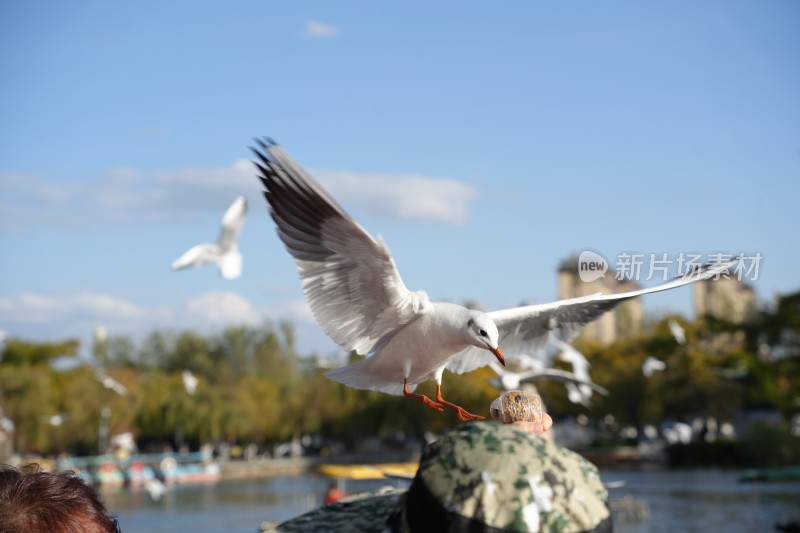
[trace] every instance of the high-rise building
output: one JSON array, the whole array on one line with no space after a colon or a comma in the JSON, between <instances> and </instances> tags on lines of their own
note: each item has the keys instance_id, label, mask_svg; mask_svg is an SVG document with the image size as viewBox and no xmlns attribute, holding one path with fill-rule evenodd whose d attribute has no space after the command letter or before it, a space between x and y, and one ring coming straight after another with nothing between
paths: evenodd
<instances>
[{"instance_id":1,"label":"high-rise building","mask_svg":"<svg viewBox=\"0 0 800 533\"><path fill-rule=\"evenodd\" d=\"M641 330L644 314L644 310L640 299L635 298L625 302L605 313L585 327L581 334L583 338L608 344L612 343L619 338L623 338L637 333ZM602 277L588 282L582 280L579 275L579 259L576 254L561 262L558 271L559 299L566 299L590 295L600 292L605 294L618 293L637 290L642 287L638 284L627 279L619 280L612 270L608 270Z\"/></svg>"},{"instance_id":2,"label":"high-rise building","mask_svg":"<svg viewBox=\"0 0 800 533\"><path fill-rule=\"evenodd\" d=\"M726 278L696 282L693 288L695 313L697 317L707 315L736 324L744 322L750 318L756 309L756 299L754 289L734 276Z\"/></svg>"}]
</instances>

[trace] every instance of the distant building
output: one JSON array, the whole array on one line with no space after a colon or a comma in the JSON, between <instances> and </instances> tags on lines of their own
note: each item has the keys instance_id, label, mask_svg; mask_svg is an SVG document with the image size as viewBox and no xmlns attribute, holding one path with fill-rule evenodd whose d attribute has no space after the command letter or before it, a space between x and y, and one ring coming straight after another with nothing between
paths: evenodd
<instances>
[{"instance_id":1,"label":"distant building","mask_svg":"<svg viewBox=\"0 0 800 533\"><path fill-rule=\"evenodd\" d=\"M736 278L732 276L728 279L722 278L715 280L708 280L695 283L693 287L695 313L697 317L709 315L721 320L737 324L747 321L756 310L756 298L754 289Z\"/></svg>"},{"instance_id":2,"label":"distant building","mask_svg":"<svg viewBox=\"0 0 800 533\"><path fill-rule=\"evenodd\" d=\"M602 315L597 319L586 326L581 334L582 338L607 344L615 342L618 338L622 338L636 334L641 330L644 313L644 309L640 299L634 298L623 303ZM601 292L605 294L619 293L641 289L641 285L626 279L620 281L612 270L607 271L604 276L589 282L582 281L579 275L578 255L576 255L563 261L558 270L559 298L566 299L589 295Z\"/></svg>"}]
</instances>

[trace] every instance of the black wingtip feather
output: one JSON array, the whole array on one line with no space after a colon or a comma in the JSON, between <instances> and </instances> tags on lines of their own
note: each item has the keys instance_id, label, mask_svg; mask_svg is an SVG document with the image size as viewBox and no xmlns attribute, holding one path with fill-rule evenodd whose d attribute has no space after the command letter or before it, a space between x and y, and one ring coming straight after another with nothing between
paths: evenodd
<instances>
[{"instance_id":1,"label":"black wingtip feather","mask_svg":"<svg viewBox=\"0 0 800 533\"><path fill-rule=\"evenodd\" d=\"M254 138L255 143L260 147L260 150L251 146L250 149L260 160L266 164L269 164L270 160L268 152L270 148L278 146L278 144L272 139L268 137L263 137L262 139Z\"/></svg>"},{"instance_id":2,"label":"black wingtip feather","mask_svg":"<svg viewBox=\"0 0 800 533\"><path fill-rule=\"evenodd\" d=\"M259 145L260 149L250 146L251 150L258 160L253 162L261 174L258 176L264 188L269 189L269 179L274 176L275 172L272 166L275 163L269 152L270 147L278 146L275 141L268 137L264 137L260 139L257 138L253 140Z\"/></svg>"},{"instance_id":3,"label":"black wingtip feather","mask_svg":"<svg viewBox=\"0 0 800 533\"><path fill-rule=\"evenodd\" d=\"M264 137L260 138L255 138L254 141L260 146L264 149L267 149L273 146L278 146L278 143L273 140L272 138L268 137Z\"/></svg>"}]
</instances>

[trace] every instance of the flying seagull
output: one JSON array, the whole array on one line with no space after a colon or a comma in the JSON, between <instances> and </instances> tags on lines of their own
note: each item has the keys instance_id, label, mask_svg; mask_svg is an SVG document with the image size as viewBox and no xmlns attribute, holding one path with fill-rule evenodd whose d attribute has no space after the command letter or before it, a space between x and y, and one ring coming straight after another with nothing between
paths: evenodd
<instances>
[{"instance_id":1,"label":"flying seagull","mask_svg":"<svg viewBox=\"0 0 800 533\"><path fill-rule=\"evenodd\" d=\"M556 340L555 344L562 350L559 356L560 359L570 364L572 368L572 372L580 379L585 382L592 383L589 371L590 364L587 358L573 346L566 342ZM568 398L571 402L589 407L591 398L593 393L592 387L586 384L565 383L565 386L567 390Z\"/></svg>"},{"instance_id":2,"label":"flying seagull","mask_svg":"<svg viewBox=\"0 0 800 533\"><path fill-rule=\"evenodd\" d=\"M309 306L325 333L346 350L368 356L363 361L326 372L327 377L352 387L411 397L436 410L452 409L461 420L484 419L444 399L441 388L444 369L460 374L487 365L491 360L487 352L504 365L503 352L524 353L544 346L551 334L568 341L575 337L583 326L624 301L644 294L670 289L715 276L727 270L736 261L696 270L690 275L652 288L617 294L598 294L545 304L513 308L485 313L450 303L430 301L425 291L411 291L406 288L387 246L381 237L373 237L345 212L331 196L278 145L270 139L256 140L256 165L278 234L296 263ZM434 379L436 386L435 400L413 392L417 384Z\"/></svg>"},{"instance_id":3,"label":"flying seagull","mask_svg":"<svg viewBox=\"0 0 800 533\"><path fill-rule=\"evenodd\" d=\"M489 380L489 383L499 390L506 391L520 390L522 384L543 380L552 380L559 381L565 384L584 385L601 394L608 395L608 391L604 388L590 381L583 380L571 372L566 371L554 368L529 368L525 370L515 371L510 370L500 365L494 361L489 362L490 368L497 374L498 378Z\"/></svg>"},{"instance_id":4,"label":"flying seagull","mask_svg":"<svg viewBox=\"0 0 800 533\"><path fill-rule=\"evenodd\" d=\"M662 371L666 369L666 363L652 356L648 356L645 360L642 365L642 370L643 374L647 377L651 377L655 371Z\"/></svg>"},{"instance_id":5,"label":"flying seagull","mask_svg":"<svg viewBox=\"0 0 800 533\"><path fill-rule=\"evenodd\" d=\"M668 326L670 331L677 343L682 345L686 343L686 338L685 331L681 325L674 319L669 319Z\"/></svg>"},{"instance_id":6,"label":"flying seagull","mask_svg":"<svg viewBox=\"0 0 800 533\"><path fill-rule=\"evenodd\" d=\"M44 422L52 426L57 427L63 424L65 420L69 418L68 415L56 414L54 415L46 416L42 416L41 419Z\"/></svg>"},{"instance_id":7,"label":"flying seagull","mask_svg":"<svg viewBox=\"0 0 800 533\"><path fill-rule=\"evenodd\" d=\"M183 382L186 392L190 395L194 395L197 389L199 382L198 378L193 375L191 371L187 370L182 370L182 378Z\"/></svg>"},{"instance_id":8,"label":"flying seagull","mask_svg":"<svg viewBox=\"0 0 800 533\"><path fill-rule=\"evenodd\" d=\"M216 243L205 243L194 246L171 264L172 270L180 270L208 264L218 264L221 276L226 279L236 279L241 275L242 267L242 255L238 250L237 241L247 213L247 204L245 196L239 196L229 207L222 218L220 234Z\"/></svg>"},{"instance_id":9,"label":"flying seagull","mask_svg":"<svg viewBox=\"0 0 800 533\"><path fill-rule=\"evenodd\" d=\"M15 432L15 425L13 421L7 417L3 415L0 409L0 428L8 434Z\"/></svg>"},{"instance_id":10,"label":"flying seagull","mask_svg":"<svg viewBox=\"0 0 800 533\"><path fill-rule=\"evenodd\" d=\"M113 378L99 369L95 369L94 374L95 379L99 382L106 388L113 391L121 396L126 396L129 392L127 388L118 381Z\"/></svg>"}]
</instances>

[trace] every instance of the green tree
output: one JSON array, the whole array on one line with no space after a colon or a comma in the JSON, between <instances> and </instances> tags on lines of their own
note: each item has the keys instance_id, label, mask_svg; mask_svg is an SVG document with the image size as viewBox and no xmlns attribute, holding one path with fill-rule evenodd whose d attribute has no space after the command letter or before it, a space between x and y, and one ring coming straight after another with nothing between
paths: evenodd
<instances>
[{"instance_id":1,"label":"green tree","mask_svg":"<svg viewBox=\"0 0 800 533\"><path fill-rule=\"evenodd\" d=\"M80 342L76 339L71 339L57 343L49 343L51 342L39 343L29 342L15 338L10 338L5 341L2 352L0 354L0 364L5 365L35 365L48 364L55 359L61 356L77 356L80 345Z\"/></svg>"}]
</instances>

